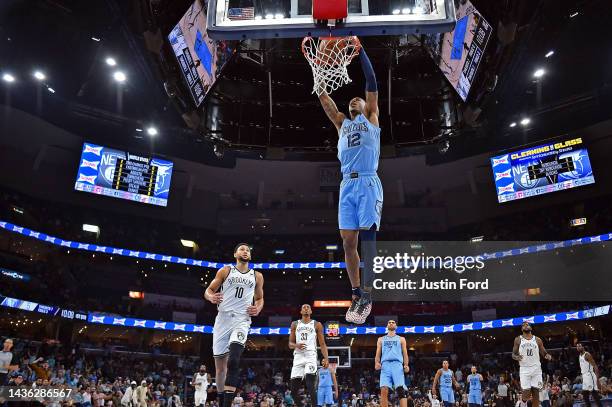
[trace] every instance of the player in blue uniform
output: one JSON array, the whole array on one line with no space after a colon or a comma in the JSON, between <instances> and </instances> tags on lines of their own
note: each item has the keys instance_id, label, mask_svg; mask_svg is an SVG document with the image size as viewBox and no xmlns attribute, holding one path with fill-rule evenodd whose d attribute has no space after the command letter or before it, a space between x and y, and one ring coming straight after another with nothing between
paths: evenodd
<instances>
[{"instance_id":1,"label":"player in blue uniform","mask_svg":"<svg viewBox=\"0 0 612 407\"><path fill-rule=\"evenodd\" d=\"M472 365L471 370L471 374L468 376L467 380L469 387L468 397L468 401L469 407L476 407L482 405L482 388L481 384L483 380L482 374L477 373L477 367Z\"/></svg>"},{"instance_id":2,"label":"player in blue uniform","mask_svg":"<svg viewBox=\"0 0 612 407\"><path fill-rule=\"evenodd\" d=\"M338 157L340 161L343 178L341 183L338 213L339 228L343 243L347 270L352 287L352 303L346 314L346 321L363 325L373 306L370 297L373 281L373 260L376 250L375 245L376 233L380 227L383 199L383 188L377 173L380 150L380 136L377 82L374 71L366 53L363 48L360 53L360 61L366 79L365 100L359 97L353 98L349 104L349 118L339 111L335 103L326 92L321 93L319 98L325 112L338 131ZM360 257L358 251L358 240L360 236L362 241L362 255L364 259L363 280L360 275Z\"/></svg>"},{"instance_id":3,"label":"player in blue uniform","mask_svg":"<svg viewBox=\"0 0 612 407\"><path fill-rule=\"evenodd\" d=\"M381 398L381 407L388 407L389 389L395 390L400 401L400 407L407 407L407 390L405 382L405 374L409 372L409 360L405 338L401 337L396 334L396 330L397 326L395 321L389 320L387 326L387 335L379 338L377 342L377 348L375 360L375 370L381 370L380 378Z\"/></svg>"},{"instance_id":4,"label":"player in blue uniform","mask_svg":"<svg viewBox=\"0 0 612 407\"><path fill-rule=\"evenodd\" d=\"M334 405L334 400L338 400L338 387L335 372L328 367L321 367L318 372L318 381L317 402L317 406L323 407L329 405ZM333 388L333 394L332 391L332 386Z\"/></svg>"},{"instance_id":5,"label":"player in blue uniform","mask_svg":"<svg viewBox=\"0 0 612 407\"><path fill-rule=\"evenodd\" d=\"M437 390L437 385L440 384L439 389L440 399L444 404L445 407L449 407L453 406L455 402L454 393L454 387L459 389L459 385L456 380L454 376L453 371L449 369L449 362L444 359L442 368L438 370L434 378L434 382L433 384L432 391L434 395Z\"/></svg>"}]
</instances>

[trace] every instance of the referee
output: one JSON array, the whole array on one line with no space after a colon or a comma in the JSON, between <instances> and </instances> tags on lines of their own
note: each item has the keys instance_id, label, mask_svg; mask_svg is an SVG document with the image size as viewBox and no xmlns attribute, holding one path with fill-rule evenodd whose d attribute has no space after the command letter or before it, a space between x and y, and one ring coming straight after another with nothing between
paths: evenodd
<instances>
[{"instance_id":1,"label":"referee","mask_svg":"<svg viewBox=\"0 0 612 407\"><path fill-rule=\"evenodd\" d=\"M509 389L508 385L504 382L504 377L500 375L497 391L498 399L499 397L498 404L502 407L510 407L511 403L510 404L509 393Z\"/></svg>"},{"instance_id":2,"label":"referee","mask_svg":"<svg viewBox=\"0 0 612 407\"><path fill-rule=\"evenodd\" d=\"M13 359L13 355L11 351L13 344L13 339L7 338L4 342L2 351L0 351L0 386L7 384L8 378L9 370L12 370Z\"/></svg>"}]
</instances>

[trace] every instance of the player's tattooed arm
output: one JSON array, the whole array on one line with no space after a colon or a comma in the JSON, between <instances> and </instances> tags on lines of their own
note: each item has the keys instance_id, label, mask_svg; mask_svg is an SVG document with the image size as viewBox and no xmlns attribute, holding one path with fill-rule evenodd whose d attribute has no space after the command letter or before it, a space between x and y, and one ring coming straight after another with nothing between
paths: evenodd
<instances>
[{"instance_id":1,"label":"player's tattooed arm","mask_svg":"<svg viewBox=\"0 0 612 407\"><path fill-rule=\"evenodd\" d=\"M518 337L516 337L514 342L512 354L512 358L517 361L523 360L522 359L522 357L519 353L520 341L520 336Z\"/></svg>"},{"instance_id":2,"label":"player's tattooed arm","mask_svg":"<svg viewBox=\"0 0 612 407\"><path fill-rule=\"evenodd\" d=\"M546 351L546 350L541 339L542 338L537 337L536 340L537 344L539 348L540 353L543 355L546 360L550 360L552 359L552 355Z\"/></svg>"},{"instance_id":3,"label":"player's tattooed arm","mask_svg":"<svg viewBox=\"0 0 612 407\"><path fill-rule=\"evenodd\" d=\"M376 370L380 370L382 367L381 363L382 345L382 338L378 338L377 344L377 348L375 358L375 368Z\"/></svg>"},{"instance_id":4,"label":"player's tattooed arm","mask_svg":"<svg viewBox=\"0 0 612 407\"><path fill-rule=\"evenodd\" d=\"M321 354L323 355L322 366L325 368L327 368L329 361L328 349L325 340L323 332L323 325L319 322L317 322L315 327L316 331L317 337L318 342L321 349Z\"/></svg>"},{"instance_id":5,"label":"player's tattooed arm","mask_svg":"<svg viewBox=\"0 0 612 407\"><path fill-rule=\"evenodd\" d=\"M329 119L335 126L338 131L341 128L342 124L345 119L345 115L338 110L337 106L331 97L324 91L319 97L320 102L326 114Z\"/></svg>"},{"instance_id":6,"label":"player's tattooed arm","mask_svg":"<svg viewBox=\"0 0 612 407\"><path fill-rule=\"evenodd\" d=\"M262 273L255 271L256 281L254 297L254 305L252 305L247 308L247 312L249 316L256 316L260 313L263 308L264 304L264 293L263 289L264 279Z\"/></svg>"},{"instance_id":7,"label":"player's tattooed arm","mask_svg":"<svg viewBox=\"0 0 612 407\"><path fill-rule=\"evenodd\" d=\"M366 91L366 113L368 120L374 125L378 127L379 125L379 117L378 96L378 92L370 92Z\"/></svg>"},{"instance_id":8,"label":"player's tattooed arm","mask_svg":"<svg viewBox=\"0 0 612 407\"><path fill-rule=\"evenodd\" d=\"M296 340L295 339L295 330L297 326L297 321L293 321L291 324L291 330L289 333L289 349L302 349L306 347L306 345L302 343L298 344Z\"/></svg>"},{"instance_id":9,"label":"player's tattooed arm","mask_svg":"<svg viewBox=\"0 0 612 407\"><path fill-rule=\"evenodd\" d=\"M230 270L230 266L225 266L220 269L217 272L214 279L211 282L205 291L204 297L208 301L214 304L220 304L223 300L223 293L219 291Z\"/></svg>"}]
</instances>

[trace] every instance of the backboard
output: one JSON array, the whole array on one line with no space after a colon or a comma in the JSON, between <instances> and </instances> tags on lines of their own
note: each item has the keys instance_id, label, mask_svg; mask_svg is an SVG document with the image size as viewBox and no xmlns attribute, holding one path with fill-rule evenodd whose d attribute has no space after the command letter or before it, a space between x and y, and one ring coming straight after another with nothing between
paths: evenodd
<instances>
[{"instance_id":1,"label":"backboard","mask_svg":"<svg viewBox=\"0 0 612 407\"><path fill-rule=\"evenodd\" d=\"M455 10L453 0L348 0L348 14L345 20L333 22L333 27L323 24L318 24L313 18L313 0L208 0L208 32L210 37L217 40L240 40L247 39L320 37L332 35L337 36L350 36L397 35L421 33L447 32L453 30L455 23Z\"/></svg>"}]
</instances>

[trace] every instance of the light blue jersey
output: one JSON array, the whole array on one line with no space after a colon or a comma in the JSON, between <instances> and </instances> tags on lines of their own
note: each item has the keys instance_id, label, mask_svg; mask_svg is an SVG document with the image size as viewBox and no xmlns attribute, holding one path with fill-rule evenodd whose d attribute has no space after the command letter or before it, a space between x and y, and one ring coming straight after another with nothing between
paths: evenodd
<instances>
[{"instance_id":1,"label":"light blue jersey","mask_svg":"<svg viewBox=\"0 0 612 407\"><path fill-rule=\"evenodd\" d=\"M341 164L341 171L343 174L358 173L377 173L380 151L380 129L369 122L367 118L361 113L354 120L346 119L343 122L339 133L338 146L338 158Z\"/></svg>"},{"instance_id":2,"label":"light blue jersey","mask_svg":"<svg viewBox=\"0 0 612 407\"><path fill-rule=\"evenodd\" d=\"M375 226L377 231L380 227L383 199L383 188L377 173L380 151L380 129L369 122L364 115L360 114L353 120L345 119L339 131L338 148L338 157L340 161L343 178L340 188L340 194L338 216L339 230L368 230Z\"/></svg>"},{"instance_id":3,"label":"light blue jersey","mask_svg":"<svg viewBox=\"0 0 612 407\"><path fill-rule=\"evenodd\" d=\"M381 363L397 361L398 362L403 362L403 354L401 345L400 336L396 335L392 336L387 335L382 338L381 352L382 350L381 359Z\"/></svg>"},{"instance_id":4,"label":"light blue jersey","mask_svg":"<svg viewBox=\"0 0 612 407\"><path fill-rule=\"evenodd\" d=\"M440 377L440 386L446 388L452 388L452 385L453 371L449 369L447 370L442 369L442 373Z\"/></svg>"},{"instance_id":5,"label":"light blue jersey","mask_svg":"<svg viewBox=\"0 0 612 407\"><path fill-rule=\"evenodd\" d=\"M320 368L319 371L319 380L318 387L332 387L333 385L332 377L329 368Z\"/></svg>"},{"instance_id":6,"label":"light blue jersey","mask_svg":"<svg viewBox=\"0 0 612 407\"><path fill-rule=\"evenodd\" d=\"M470 393L475 392L480 392L481 390L481 386L480 375L478 374L470 374L468 377L469 386L470 390Z\"/></svg>"}]
</instances>

